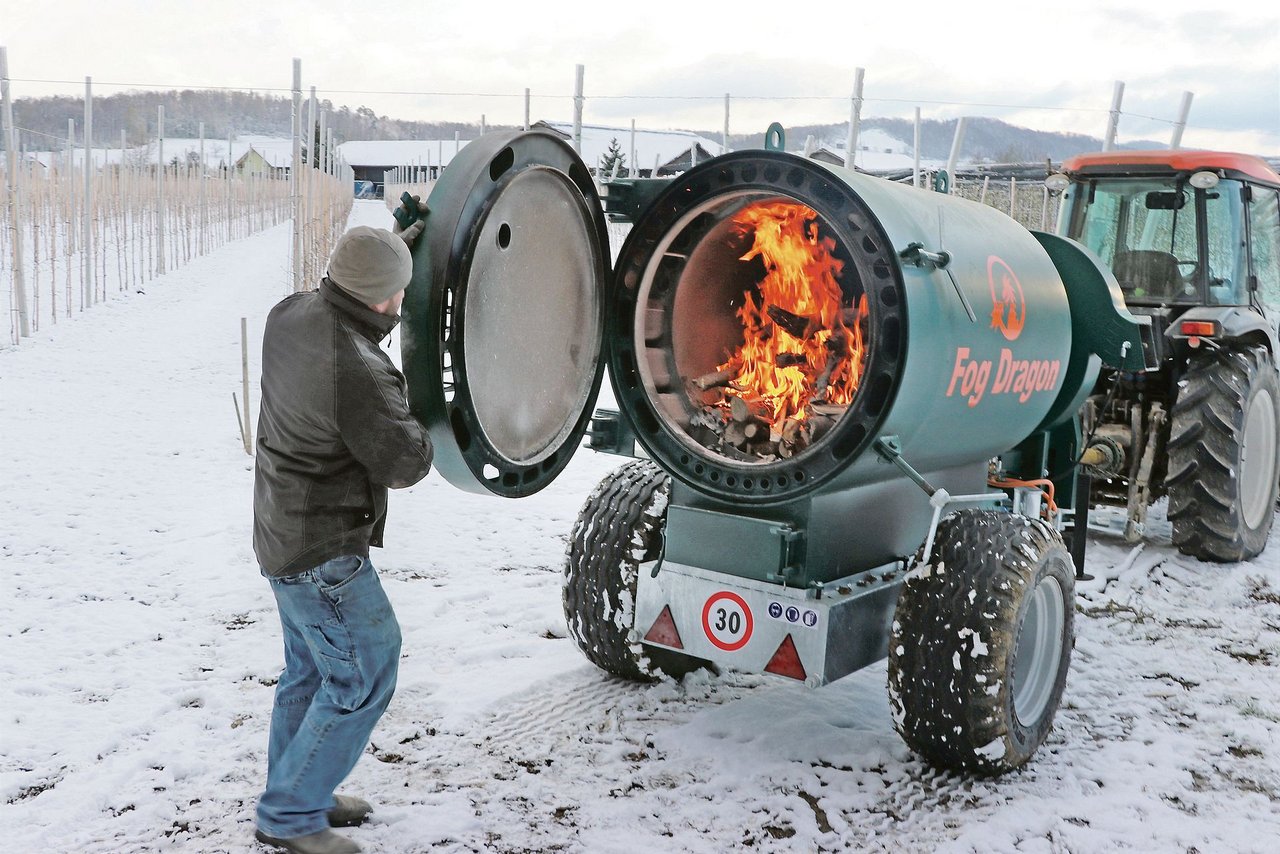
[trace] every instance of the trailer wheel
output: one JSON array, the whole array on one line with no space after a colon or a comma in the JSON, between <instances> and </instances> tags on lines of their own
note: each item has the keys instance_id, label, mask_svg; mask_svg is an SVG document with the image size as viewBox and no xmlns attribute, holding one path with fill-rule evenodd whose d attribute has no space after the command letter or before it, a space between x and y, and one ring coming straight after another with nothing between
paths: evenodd
<instances>
[{"instance_id":1,"label":"trailer wheel","mask_svg":"<svg viewBox=\"0 0 1280 854\"><path fill-rule=\"evenodd\" d=\"M594 664L612 675L634 681L653 682L663 674L678 680L690 672L710 665L704 660L631 642L627 636L633 630L639 564L658 558L661 548L671 478L650 460L634 460L611 473L600 482L581 509L568 546L563 591L563 603L568 630L585 656Z\"/></svg>"},{"instance_id":2,"label":"trailer wheel","mask_svg":"<svg viewBox=\"0 0 1280 854\"><path fill-rule=\"evenodd\" d=\"M1048 735L1064 688L1073 643L1074 577L1071 558L1058 533L1044 522L1000 512L968 510L952 514L939 524L930 561L911 570L901 590L891 632L888 667L889 695L896 729L913 751L939 769L991 776L1014 770L1027 762Z\"/></svg>"},{"instance_id":3,"label":"trailer wheel","mask_svg":"<svg viewBox=\"0 0 1280 854\"><path fill-rule=\"evenodd\" d=\"M1184 554L1208 561L1229 562L1251 559L1265 547L1273 521L1280 467L1280 455L1277 451L1277 430L1280 425L1280 382L1266 349L1253 348L1200 353L1192 358L1172 412L1166 481L1173 544Z\"/></svg>"}]
</instances>

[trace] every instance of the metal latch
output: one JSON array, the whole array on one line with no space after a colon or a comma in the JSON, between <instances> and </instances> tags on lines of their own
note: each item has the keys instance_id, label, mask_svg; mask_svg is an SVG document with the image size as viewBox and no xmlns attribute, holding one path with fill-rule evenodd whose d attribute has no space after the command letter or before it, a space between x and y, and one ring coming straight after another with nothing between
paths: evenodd
<instances>
[{"instance_id":1,"label":"metal latch","mask_svg":"<svg viewBox=\"0 0 1280 854\"><path fill-rule=\"evenodd\" d=\"M797 529L789 525L778 525L770 528L771 533L777 534L780 540L779 563L779 569L777 573L766 573L766 580L781 583L786 586L790 580L798 574L802 557L802 547L805 535L803 529Z\"/></svg>"}]
</instances>

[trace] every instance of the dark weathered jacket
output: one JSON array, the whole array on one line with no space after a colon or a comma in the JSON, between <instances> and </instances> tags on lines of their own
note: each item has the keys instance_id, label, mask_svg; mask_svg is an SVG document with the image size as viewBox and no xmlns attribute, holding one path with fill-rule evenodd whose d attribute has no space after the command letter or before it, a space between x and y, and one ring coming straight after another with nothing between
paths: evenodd
<instances>
[{"instance_id":1,"label":"dark weathered jacket","mask_svg":"<svg viewBox=\"0 0 1280 854\"><path fill-rule=\"evenodd\" d=\"M433 451L425 430L408 412L404 378L377 345L397 325L399 317L375 313L325 278L319 290L286 297L271 310L264 330L260 413L256 449L253 543L258 562L269 576L291 575L343 554L367 555L371 545L381 547L387 507L387 488L407 487L421 480L429 471Z\"/></svg>"}]
</instances>

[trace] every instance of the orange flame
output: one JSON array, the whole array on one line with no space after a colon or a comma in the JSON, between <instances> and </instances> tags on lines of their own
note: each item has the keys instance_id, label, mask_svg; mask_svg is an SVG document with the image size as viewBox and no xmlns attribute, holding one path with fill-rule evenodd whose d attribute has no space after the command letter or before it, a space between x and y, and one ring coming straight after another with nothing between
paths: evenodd
<instances>
[{"instance_id":1,"label":"orange flame","mask_svg":"<svg viewBox=\"0 0 1280 854\"><path fill-rule=\"evenodd\" d=\"M850 405L862 377L864 345L863 322L869 313L865 293L854 310L845 307L838 279L844 263L832 255L836 241L819 235L816 211L795 201L750 205L735 216L734 222L744 233L754 232L752 248L739 260L761 259L767 272L759 284L759 304L751 291L745 294L745 304L736 312L743 324L743 343L719 371L739 362L741 370L726 394L764 403L769 414L766 420L777 430L787 418L807 419L806 407L816 399L831 404ZM790 326L790 330L770 316L770 308ZM720 408L728 410L727 399Z\"/></svg>"}]
</instances>

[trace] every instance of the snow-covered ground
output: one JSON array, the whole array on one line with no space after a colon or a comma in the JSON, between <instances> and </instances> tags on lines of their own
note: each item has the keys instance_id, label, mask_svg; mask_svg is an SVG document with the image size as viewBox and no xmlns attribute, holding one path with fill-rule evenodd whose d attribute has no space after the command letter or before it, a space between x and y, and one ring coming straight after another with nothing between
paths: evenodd
<instances>
[{"instance_id":1,"label":"snow-covered ground","mask_svg":"<svg viewBox=\"0 0 1280 854\"><path fill-rule=\"evenodd\" d=\"M783 680L730 673L647 687L614 681L589 665L566 637L559 599L561 560L573 519L594 483L619 460L583 451L551 489L514 503L462 493L435 476L392 496L387 548L373 555L405 629L399 692L345 789L377 803L376 821L350 833L371 852L470 851L673 852L870 850L934 852L1276 851L1280 821L1280 534L1258 560L1234 567L1201 564L1175 553L1158 507L1151 541L1134 548L1100 534L1090 542L1092 581L1081 586L1074 665L1053 735L1028 768L999 780L972 780L936 773L911 756L891 728L883 664L815 692ZM250 544L252 461L241 448L231 396L240 386L239 318L248 317L255 386L261 322L285 291L288 225L221 248L124 299L110 301L0 355L0 847L9 852L252 852L252 807L264 778L266 731L282 646L273 600L254 562ZM387 223L381 203L357 202L352 222Z\"/></svg>"}]
</instances>

